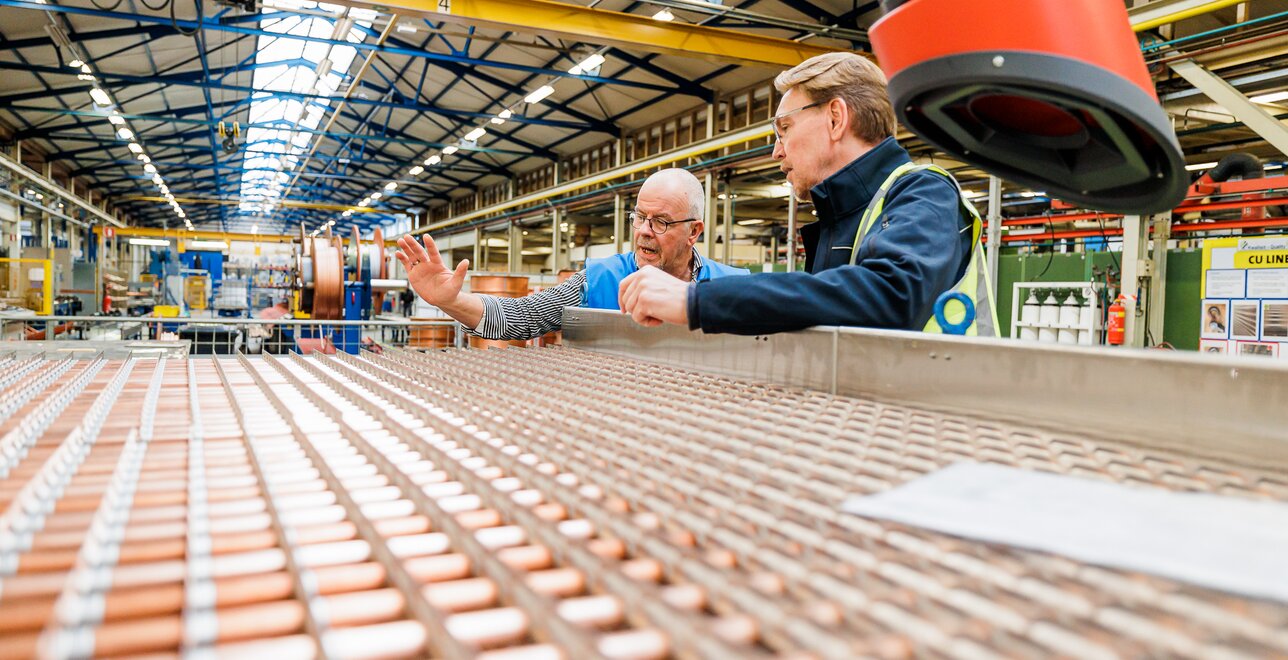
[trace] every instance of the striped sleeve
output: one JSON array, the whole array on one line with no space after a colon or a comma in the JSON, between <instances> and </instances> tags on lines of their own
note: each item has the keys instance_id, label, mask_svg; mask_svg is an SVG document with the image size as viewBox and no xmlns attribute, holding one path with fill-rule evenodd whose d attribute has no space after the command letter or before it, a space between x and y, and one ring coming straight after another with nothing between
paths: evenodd
<instances>
[{"instance_id":1,"label":"striped sleeve","mask_svg":"<svg viewBox=\"0 0 1288 660\"><path fill-rule=\"evenodd\" d=\"M562 309L567 306L580 306L585 280L584 272L577 272L560 285L518 298L503 298L481 294L484 310L482 318L476 329L466 329L468 333L487 339L516 340L530 339L561 328Z\"/></svg>"}]
</instances>

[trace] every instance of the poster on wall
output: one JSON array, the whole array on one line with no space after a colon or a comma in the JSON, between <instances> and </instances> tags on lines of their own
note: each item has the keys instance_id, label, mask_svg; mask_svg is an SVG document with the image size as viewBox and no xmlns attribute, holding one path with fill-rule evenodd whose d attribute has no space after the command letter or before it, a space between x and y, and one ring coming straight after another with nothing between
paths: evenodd
<instances>
[{"instance_id":1,"label":"poster on wall","mask_svg":"<svg viewBox=\"0 0 1288 660\"><path fill-rule=\"evenodd\" d=\"M1201 337L1205 339L1226 339L1229 335L1229 301L1221 299L1205 299L1203 303L1204 316Z\"/></svg>"},{"instance_id":2,"label":"poster on wall","mask_svg":"<svg viewBox=\"0 0 1288 660\"><path fill-rule=\"evenodd\" d=\"M1288 359L1288 275L1288 236L1234 237L1204 240L1200 319L1200 351Z\"/></svg>"},{"instance_id":3,"label":"poster on wall","mask_svg":"<svg viewBox=\"0 0 1288 660\"><path fill-rule=\"evenodd\" d=\"M1200 352L1206 353L1227 354L1228 344L1226 340L1200 340Z\"/></svg>"}]
</instances>

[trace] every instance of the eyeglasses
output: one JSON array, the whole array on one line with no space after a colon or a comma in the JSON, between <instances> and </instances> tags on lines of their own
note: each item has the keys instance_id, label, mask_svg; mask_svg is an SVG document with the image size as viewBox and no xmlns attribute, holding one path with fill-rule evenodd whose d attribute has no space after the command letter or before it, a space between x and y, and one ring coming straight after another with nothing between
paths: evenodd
<instances>
[{"instance_id":1,"label":"eyeglasses","mask_svg":"<svg viewBox=\"0 0 1288 660\"><path fill-rule=\"evenodd\" d=\"M642 228L647 221L651 229L654 234L664 234L671 225L695 221L698 218L693 218L682 220L666 220L656 217L648 217L638 212L632 211L629 215L630 221L633 227L637 229Z\"/></svg>"},{"instance_id":2,"label":"eyeglasses","mask_svg":"<svg viewBox=\"0 0 1288 660\"><path fill-rule=\"evenodd\" d=\"M780 121L793 115L828 103L830 99L806 105L773 117L771 123L776 139L780 141L785 141L786 128L780 125Z\"/></svg>"}]
</instances>

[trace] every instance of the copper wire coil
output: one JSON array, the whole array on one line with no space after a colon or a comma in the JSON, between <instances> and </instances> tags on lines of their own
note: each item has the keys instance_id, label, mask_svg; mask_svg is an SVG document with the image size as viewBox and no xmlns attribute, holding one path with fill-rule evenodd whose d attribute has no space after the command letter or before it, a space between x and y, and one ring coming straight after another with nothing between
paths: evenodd
<instances>
[{"instance_id":1,"label":"copper wire coil","mask_svg":"<svg viewBox=\"0 0 1288 660\"><path fill-rule=\"evenodd\" d=\"M373 230L373 243L371 247L371 277L377 279L388 279L388 265L386 261L384 238L382 229L378 227ZM372 292L373 300L373 316L383 312L383 305L386 293L382 290Z\"/></svg>"},{"instance_id":2,"label":"copper wire coil","mask_svg":"<svg viewBox=\"0 0 1288 660\"><path fill-rule=\"evenodd\" d=\"M312 318L326 320L336 320L343 317L344 280L343 275L343 253L332 245L330 240L316 238L312 240L313 264L313 305L311 313Z\"/></svg>"},{"instance_id":3,"label":"copper wire coil","mask_svg":"<svg viewBox=\"0 0 1288 660\"><path fill-rule=\"evenodd\" d=\"M472 275L470 279L470 292L506 298L517 298L527 295L529 291L529 278L520 276L480 275ZM468 339L469 346L476 349L505 348L511 346L523 347L528 345L528 341L520 340L489 340L471 335Z\"/></svg>"}]
</instances>

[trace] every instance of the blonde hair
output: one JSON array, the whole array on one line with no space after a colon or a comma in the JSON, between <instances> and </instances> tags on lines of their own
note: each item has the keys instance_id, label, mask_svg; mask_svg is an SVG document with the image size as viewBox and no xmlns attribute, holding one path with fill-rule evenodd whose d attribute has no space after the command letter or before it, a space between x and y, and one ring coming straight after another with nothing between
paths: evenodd
<instances>
[{"instance_id":1,"label":"blonde hair","mask_svg":"<svg viewBox=\"0 0 1288 660\"><path fill-rule=\"evenodd\" d=\"M897 121L889 99L885 75L875 63L860 55L850 52L834 52L813 57L778 75L774 82L776 89L785 94L789 89L798 88L813 102L841 98L851 113L853 133L864 142L875 144L895 134Z\"/></svg>"}]
</instances>

